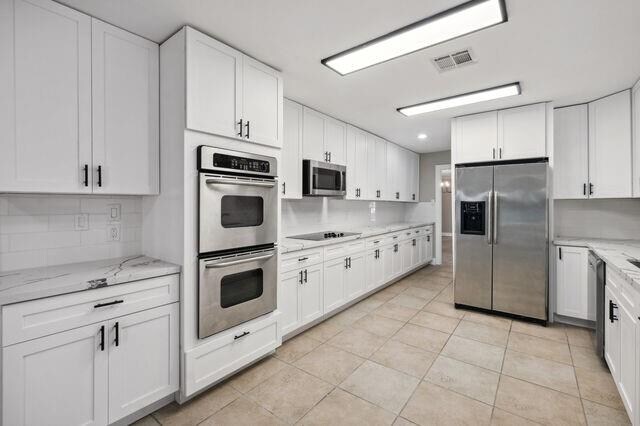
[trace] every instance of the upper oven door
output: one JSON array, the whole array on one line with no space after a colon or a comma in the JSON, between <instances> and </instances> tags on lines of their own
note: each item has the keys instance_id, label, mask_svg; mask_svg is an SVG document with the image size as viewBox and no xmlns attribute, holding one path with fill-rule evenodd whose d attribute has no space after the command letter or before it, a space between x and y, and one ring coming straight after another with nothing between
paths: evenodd
<instances>
[{"instance_id":1,"label":"upper oven door","mask_svg":"<svg viewBox=\"0 0 640 426\"><path fill-rule=\"evenodd\" d=\"M277 205L278 199L276 179L240 177L201 173L199 185L199 252L204 253L277 243Z\"/></svg>"},{"instance_id":2,"label":"upper oven door","mask_svg":"<svg viewBox=\"0 0 640 426\"><path fill-rule=\"evenodd\" d=\"M305 176L303 184L305 187L305 195L344 195L346 192L346 170L345 166L308 160L304 160L304 169Z\"/></svg>"}]
</instances>

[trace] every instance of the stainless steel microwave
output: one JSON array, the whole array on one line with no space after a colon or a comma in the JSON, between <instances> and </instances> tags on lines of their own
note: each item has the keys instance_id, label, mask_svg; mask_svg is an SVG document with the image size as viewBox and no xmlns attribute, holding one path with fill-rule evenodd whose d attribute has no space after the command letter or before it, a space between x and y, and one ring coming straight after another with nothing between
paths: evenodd
<instances>
[{"instance_id":1,"label":"stainless steel microwave","mask_svg":"<svg viewBox=\"0 0 640 426\"><path fill-rule=\"evenodd\" d=\"M346 193L346 166L312 160L303 160L303 196L344 196Z\"/></svg>"}]
</instances>

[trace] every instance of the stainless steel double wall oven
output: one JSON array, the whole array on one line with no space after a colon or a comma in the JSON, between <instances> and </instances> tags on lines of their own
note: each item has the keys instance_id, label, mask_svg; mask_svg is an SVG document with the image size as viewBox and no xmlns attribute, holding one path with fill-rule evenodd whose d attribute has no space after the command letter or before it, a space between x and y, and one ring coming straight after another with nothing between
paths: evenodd
<instances>
[{"instance_id":1,"label":"stainless steel double wall oven","mask_svg":"<svg viewBox=\"0 0 640 426\"><path fill-rule=\"evenodd\" d=\"M227 150L202 145L198 151L199 185L199 310L198 337L204 338L275 310L277 301L277 215L278 201L277 164L275 158Z\"/></svg>"}]
</instances>

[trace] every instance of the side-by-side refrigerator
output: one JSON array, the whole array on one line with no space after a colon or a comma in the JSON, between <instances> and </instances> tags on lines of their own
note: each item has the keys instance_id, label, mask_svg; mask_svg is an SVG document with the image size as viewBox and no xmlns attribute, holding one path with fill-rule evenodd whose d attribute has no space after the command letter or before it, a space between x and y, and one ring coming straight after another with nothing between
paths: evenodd
<instances>
[{"instance_id":1,"label":"side-by-side refrigerator","mask_svg":"<svg viewBox=\"0 0 640 426\"><path fill-rule=\"evenodd\" d=\"M525 163L520 162L483 165L456 165L455 189L455 279L454 298L456 306L479 308L544 321L548 319L548 208L547 185L548 164L546 158Z\"/></svg>"}]
</instances>

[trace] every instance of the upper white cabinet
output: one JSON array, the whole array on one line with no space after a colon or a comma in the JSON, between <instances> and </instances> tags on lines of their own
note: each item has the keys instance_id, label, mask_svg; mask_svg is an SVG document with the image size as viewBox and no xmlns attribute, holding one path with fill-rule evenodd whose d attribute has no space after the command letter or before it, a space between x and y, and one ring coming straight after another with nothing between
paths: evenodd
<instances>
[{"instance_id":1,"label":"upper white cabinet","mask_svg":"<svg viewBox=\"0 0 640 426\"><path fill-rule=\"evenodd\" d=\"M0 3L0 26L3 32L0 43L0 83L1 87L0 106L0 192L106 193L111 194L154 194L158 192L159 108L158 45L48 0L15 0Z\"/></svg>"},{"instance_id":2,"label":"upper white cabinet","mask_svg":"<svg viewBox=\"0 0 640 426\"><path fill-rule=\"evenodd\" d=\"M589 103L589 166L590 198L623 198L632 196L631 104L631 95L630 90L626 90Z\"/></svg>"},{"instance_id":3,"label":"upper white cabinet","mask_svg":"<svg viewBox=\"0 0 640 426\"><path fill-rule=\"evenodd\" d=\"M279 175L281 186L281 192L282 198L291 199L300 199L302 196L302 139L303 117L303 106L285 98L284 103L284 127L282 158Z\"/></svg>"},{"instance_id":4,"label":"upper white cabinet","mask_svg":"<svg viewBox=\"0 0 640 426\"><path fill-rule=\"evenodd\" d=\"M367 158L368 168L367 175L368 191L367 199L372 200L381 200L386 196L387 188L387 143L383 140L373 135L368 134L366 139L367 141Z\"/></svg>"},{"instance_id":5,"label":"upper white cabinet","mask_svg":"<svg viewBox=\"0 0 640 426\"><path fill-rule=\"evenodd\" d=\"M303 158L324 162L328 162L345 165L347 160L346 157L346 124L304 106L303 117Z\"/></svg>"},{"instance_id":6,"label":"upper white cabinet","mask_svg":"<svg viewBox=\"0 0 640 426\"><path fill-rule=\"evenodd\" d=\"M283 81L279 72L206 35L186 26L186 125L188 129L280 147L283 139Z\"/></svg>"},{"instance_id":7,"label":"upper white cabinet","mask_svg":"<svg viewBox=\"0 0 640 426\"><path fill-rule=\"evenodd\" d=\"M347 190L346 199L367 199L371 191L369 190L368 173L369 164L368 153L367 133L359 129L349 125L347 128Z\"/></svg>"},{"instance_id":8,"label":"upper white cabinet","mask_svg":"<svg viewBox=\"0 0 640 426\"><path fill-rule=\"evenodd\" d=\"M557 246L556 251L557 300L556 312L560 315L587 320L595 320L595 289L589 289L588 270L588 249L583 247L579 247Z\"/></svg>"},{"instance_id":9,"label":"upper white cabinet","mask_svg":"<svg viewBox=\"0 0 640 426\"><path fill-rule=\"evenodd\" d=\"M588 139L588 105L577 105L554 110L554 197L561 199L573 199L588 198L589 170Z\"/></svg>"},{"instance_id":10,"label":"upper white cabinet","mask_svg":"<svg viewBox=\"0 0 640 426\"><path fill-rule=\"evenodd\" d=\"M640 80L634 86L632 90L632 112L633 118L632 122L633 134L633 150L634 156L633 179L633 193L634 197L640 197Z\"/></svg>"},{"instance_id":11,"label":"upper white cabinet","mask_svg":"<svg viewBox=\"0 0 640 426\"><path fill-rule=\"evenodd\" d=\"M459 117L452 120L452 139L455 163L468 163L499 160L509 160L542 157L547 156L546 145L546 118L547 104L542 103L526 106Z\"/></svg>"}]
</instances>

